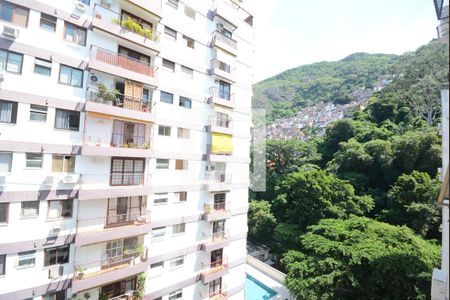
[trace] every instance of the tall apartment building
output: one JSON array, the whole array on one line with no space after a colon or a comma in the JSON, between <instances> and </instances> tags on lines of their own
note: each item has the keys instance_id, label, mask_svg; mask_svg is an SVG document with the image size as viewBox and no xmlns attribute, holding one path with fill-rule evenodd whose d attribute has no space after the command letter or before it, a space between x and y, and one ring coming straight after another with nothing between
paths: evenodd
<instances>
[{"instance_id":1,"label":"tall apartment building","mask_svg":"<svg viewBox=\"0 0 450 300\"><path fill-rule=\"evenodd\" d=\"M0 0L0 299L151 299L244 299L249 168L251 86L253 39L252 16L242 3L229 0Z\"/></svg>"}]
</instances>

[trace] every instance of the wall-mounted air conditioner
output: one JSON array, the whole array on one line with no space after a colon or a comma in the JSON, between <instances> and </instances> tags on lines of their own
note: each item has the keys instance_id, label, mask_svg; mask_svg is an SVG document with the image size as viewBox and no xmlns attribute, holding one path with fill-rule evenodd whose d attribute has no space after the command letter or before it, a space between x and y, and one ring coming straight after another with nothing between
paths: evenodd
<instances>
[{"instance_id":1,"label":"wall-mounted air conditioner","mask_svg":"<svg viewBox=\"0 0 450 300\"><path fill-rule=\"evenodd\" d=\"M66 174L68 175L64 175L62 179L62 183L74 184L79 182L79 178L78 174Z\"/></svg>"},{"instance_id":2,"label":"wall-mounted air conditioner","mask_svg":"<svg viewBox=\"0 0 450 300\"><path fill-rule=\"evenodd\" d=\"M15 39L18 38L19 32L19 30L15 28L7 26L3 26L3 28L2 35L7 37Z\"/></svg>"}]
</instances>

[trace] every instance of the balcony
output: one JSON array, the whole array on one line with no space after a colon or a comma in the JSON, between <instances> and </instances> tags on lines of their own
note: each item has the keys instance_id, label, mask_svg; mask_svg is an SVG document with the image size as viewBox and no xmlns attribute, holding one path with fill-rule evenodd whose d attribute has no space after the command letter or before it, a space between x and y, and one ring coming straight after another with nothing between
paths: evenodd
<instances>
[{"instance_id":1,"label":"balcony","mask_svg":"<svg viewBox=\"0 0 450 300\"><path fill-rule=\"evenodd\" d=\"M124 39L135 44L137 46L143 47L158 52L160 51L159 36L155 30L140 23L129 19L107 8L96 4L94 7L94 13L92 23L93 28L106 32L119 38ZM150 1L137 0L129 2L142 2L149 3L153 1ZM143 5L150 6L150 4L141 4Z\"/></svg>"},{"instance_id":2,"label":"balcony","mask_svg":"<svg viewBox=\"0 0 450 300\"><path fill-rule=\"evenodd\" d=\"M239 15L239 6L238 1L228 0L217 0L219 1L214 1L214 6L210 12L212 18L218 17L224 20L234 27L234 28L238 27L240 20Z\"/></svg>"},{"instance_id":3,"label":"balcony","mask_svg":"<svg viewBox=\"0 0 450 300\"><path fill-rule=\"evenodd\" d=\"M207 160L210 162L231 162L233 158L232 153L232 148L229 152L227 148L226 151L222 151L219 149L215 149L212 144L207 144Z\"/></svg>"},{"instance_id":4,"label":"balcony","mask_svg":"<svg viewBox=\"0 0 450 300\"><path fill-rule=\"evenodd\" d=\"M145 99L129 96L113 91L105 91L90 87L87 91L87 100L85 108L86 111L101 114L126 118L148 122L154 122L155 118L151 113L152 107L152 103L151 99Z\"/></svg>"},{"instance_id":5,"label":"balcony","mask_svg":"<svg viewBox=\"0 0 450 300\"><path fill-rule=\"evenodd\" d=\"M209 75L218 80L222 80L226 81L230 83L235 83L236 80L235 69L232 69L231 66L215 58L211 60L211 68L209 71Z\"/></svg>"},{"instance_id":6,"label":"balcony","mask_svg":"<svg viewBox=\"0 0 450 300\"><path fill-rule=\"evenodd\" d=\"M224 172L218 171L214 171L216 172L207 172L205 177L206 181L206 190L212 192L219 191L223 191L230 190L232 181L232 174L227 174Z\"/></svg>"},{"instance_id":7,"label":"balcony","mask_svg":"<svg viewBox=\"0 0 450 300\"><path fill-rule=\"evenodd\" d=\"M226 285L222 283L220 288L216 291L210 292L201 293L200 295L202 300L223 300L227 299L227 287Z\"/></svg>"},{"instance_id":8,"label":"balcony","mask_svg":"<svg viewBox=\"0 0 450 300\"><path fill-rule=\"evenodd\" d=\"M226 219L230 218L231 214L229 207L230 207L230 203L228 202L222 202L220 203L205 203L204 206L204 220L208 222L209 222Z\"/></svg>"},{"instance_id":9,"label":"balcony","mask_svg":"<svg viewBox=\"0 0 450 300\"><path fill-rule=\"evenodd\" d=\"M217 279L228 273L229 268L228 267L228 261L227 257L222 257L222 259L209 263L202 263L201 279L203 284L205 284Z\"/></svg>"},{"instance_id":10,"label":"balcony","mask_svg":"<svg viewBox=\"0 0 450 300\"><path fill-rule=\"evenodd\" d=\"M231 38L226 36L221 32L217 30L213 32L213 36L211 42L211 46L220 48L225 51L235 56L237 55L237 41Z\"/></svg>"},{"instance_id":11,"label":"balcony","mask_svg":"<svg viewBox=\"0 0 450 300\"><path fill-rule=\"evenodd\" d=\"M156 0L158 1L153 0L149 1L150 0L127 0L130 2L146 10L152 14L156 16L161 17L162 16L161 9L161 0Z\"/></svg>"},{"instance_id":12,"label":"balcony","mask_svg":"<svg viewBox=\"0 0 450 300\"><path fill-rule=\"evenodd\" d=\"M109 240L113 240L141 234L145 234L151 230L150 219L150 211L143 213L136 213L113 215L103 217L84 219L77 219L77 234L75 242L75 246L82 246L90 244L104 242Z\"/></svg>"},{"instance_id":13,"label":"balcony","mask_svg":"<svg viewBox=\"0 0 450 300\"><path fill-rule=\"evenodd\" d=\"M218 87L214 86L215 87L210 87L209 92L210 92L210 96L208 100L208 103L212 103L218 105L224 106L226 107L233 108L235 107L234 94L229 93L231 92L226 92L222 90Z\"/></svg>"},{"instance_id":14,"label":"balcony","mask_svg":"<svg viewBox=\"0 0 450 300\"><path fill-rule=\"evenodd\" d=\"M203 241L201 245L201 249L206 252L208 252L222 248L230 244L229 237L229 232L228 230L224 230L222 231L210 234L203 234Z\"/></svg>"},{"instance_id":15,"label":"balcony","mask_svg":"<svg viewBox=\"0 0 450 300\"><path fill-rule=\"evenodd\" d=\"M122 173L102 174L81 174L81 185L78 196L79 200L85 200L123 197L148 195L151 190L150 184L151 180L151 175L137 172L126 172Z\"/></svg>"},{"instance_id":16,"label":"balcony","mask_svg":"<svg viewBox=\"0 0 450 300\"><path fill-rule=\"evenodd\" d=\"M227 134L231 135L233 131L232 124L232 122L230 118L219 118L211 116L208 121L209 126L208 127L208 131L211 132L215 132L220 133Z\"/></svg>"},{"instance_id":17,"label":"balcony","mask_svg":"<svg viewBox=\"0 0 450 300\"><path fill-rule=\"evenodd\" d=\"M91 46L90 55L89 67L96 70L132 80L153 86L157 86L156 73L156 68L150 64L141 61L127 56L125 55L95 46Z\"/></svg>"},{"instance_id":18,"label":"balcony","mask_svg":"<svg viewBox=\"0 0 450 300\"><path fill-rule=\"evenodd\" d=\"M72 282L72 292L77 292L81 291L102 285L141 273L146 271L149 265L147 260L148 254L148 250L145 246L143 249L134 249L130 251L125 250L123 254L113 257L105 257L100 260L87 263L75 263L74 266L76 271Z\"/></svg>"}]
</instances>

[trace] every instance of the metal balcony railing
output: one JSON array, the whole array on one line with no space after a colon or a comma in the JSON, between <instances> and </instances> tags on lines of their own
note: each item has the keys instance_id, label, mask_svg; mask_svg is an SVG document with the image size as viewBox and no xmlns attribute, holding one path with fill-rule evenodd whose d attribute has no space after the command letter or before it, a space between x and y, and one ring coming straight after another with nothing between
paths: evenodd
<instances>
[{"instance_id":1,"label":"metal balcony railing","mask_svg":"<svg viewBox=\"0 0 450 300\"><path fill-rule=\"evenodd\" d=\"M101 260L89 262L90 263L75 263L74 266L75 272L74 276L74 280L81 280L94 277L105 273L114 271L120 269L127 268L147 261L148 251L147 247L144 247L143 250L135 249L129 250L125 249L122 254L112 257L107 257L104 255Z\"/></svg>"},{"instance_id":2,"label":"metal balcony railing","mask_svg":"<svg viewBox=\"0 0 450 300\"><path fill-rule=\"evenodd\" d=\"M210 263L202 263L202 272L201 270L202 275L208 275L225 269L228 268L228 258L225 256L223 256L222 259L220 259Z\"/></svg>"},{"instance_id":3,"label":"metal balcony railing","mask_svg":"<svg viewBox=\"0 0 450 300\"><path fill-rule=\"evenodd\" d=\"M214 42L217 40L222 42L233 48L237 49L237 41L231 38L226 36L221 32L217 30L213 32L213 40Z\"/></svg>"},{"instance_id":4,"label":"metal balcony railing","mask_svg":"<svg viewBox=\"0 0 450 300\"><path fill-rule=\"evenodd\" d=\"M210 87L209 91L211 97L215 97L226 100L230 101L234 101L234 94L232 94L228 91L223 90L218 87L214 86L215 87Z\"/></svg>"},{"instance_id":5,"label":"metal balcony railing","mask_svg":"<svg viewBox=\"0 0 450 300\"><path fill-rule=\"evenodd\" d=\"M224 201L226 202L212 203L205 203L204 206L204 210L206 214L208 214L220 212L224 212L229 211L230 202L228 201Z\"/></svg>"},{"instance_id":6,"label":"metal balcony railing","mask_svg":"<svg viewBox=\"0 0 450 300\"><path fill-rule=\"evenodd\" d=\"M211 68L217 68L227 73L231 73L230 74L235 70L233 68L232 70L230 65L225 63L221 61L216 58L215 58L211 60Z\"/></svg>"},{"instance_id":7,"label":"metal balcony railing","mask_svg":"<svg viewBox=\"0 0 450 300\"><path fill-rule=\"evenodd\" d=\"M115 12L107 8L97 4L94 7L94 17L101 20L106 23L114 24L120 27L124 30L129 31L146 38L157 42L159 39L159 34L151 27L141 22L134 20L127 16Z\"/></svg>"},{"instance_id":8,"label":"metal balcony railing","mask_svg":"<svg viewBox=\"0 0 450 300\"><path fill-rule=\"evenodd\" d=\"M106 174L80 174L80 181L83 188L89 188L90 185L94 188L100 186L136 186L143 185L147 186L150 185L151 179L151 174L147 174L139 172L116 172L118 173Z\"/></svg>"},{"instance_id":9,"label":"metal balcony railing","mask_svg":"<svg viewBox=\"0 0 450 300\"><path fill-rule=\"evenodd\" d=\"M150 211L146 211L148 212L138 213L120 214L105 216L107 217L101 217L81 219L77 219L77 233L79 234L96 232L100 232L107 229L119 228L123 226L138 225L148 224L150 221Z\"/></svg>"},{"instance_id":10,"label":"metal balcony railing","mask_svg":"<svg viewBox=\"0 0 450 300\"><path fill-rule=\"evenodd\" d=\"M212 171L214 172L210 172L206 173L206 181L210 183L223 183L230 184L232 180L232 174L227 174L223 171Z\"/></svg>"},{"instance_id":11,"label":"metal balcony railing","mask_svg":"<svg viewBox=\"0 0 450 300\"><path fill-rule=\"evenodd\" d=\"M100 103L128 109L144 112L151 112L152 105L151 104L151 99L138 98L130 96L113 91L104 91L97 88L89 87L87 91L89 101Z\"/></svg>"},{"instance_id":12,"label":"metal balcony railing","mask_svg":"<svg viewBox=\"0 0 450 300\"><path fill-rule=\"evenodd\" d=\"M210 244L217 243L228 240L229 236L229 230L228 229L210 234L203 234L203 240L204 244Z\"/></svg>"},{"instance_id":13,"label":"metal balcony railing","mask_svg":"<svg viewBox=\"0 0 450 300\"><path fill-rule=\"evenodd\" d=\"M229 118L219 118L211 116L209 119L209 125L214 126L216 126L226 128L230 128L232 120Z\"/></svg>"},{"instance_id":14,"label":"metal balcony railing","mask_svg":"<svg viewBox=\"0 0 450 300\"><path fill-rule=\"evenodd\" d=\"M226 285L222 283L220 287L217 288L217 290L208 292L204 292L200 294L202 300L219 300L226 299L227 295L227 287Z\"/></svg>"},{"instance_id":15,"label":"metal balcony railing","mask_svg":"<svg viewBox=\"0 0 450 300\"><path fill-rule=\"evenodd\" d=\"M133 58L127 56L123 54L118 53L102 48L91 45L90 60L95 60L118 67L138 73L152 77L155 77L155 72L156 68L152 65Z\"/></svg>"}]
</instances>

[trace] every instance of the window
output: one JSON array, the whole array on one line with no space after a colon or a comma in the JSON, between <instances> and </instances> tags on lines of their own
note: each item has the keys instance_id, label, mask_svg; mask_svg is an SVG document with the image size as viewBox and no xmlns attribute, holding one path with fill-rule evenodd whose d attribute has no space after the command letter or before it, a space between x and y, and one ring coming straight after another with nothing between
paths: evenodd
<instances>
[{"instance_id":1,"label":"window","mask_svg":"<svg viewBox=\"0 0 450 300\"><path fill-rule=\"evenodd\" d=\"M167 204L168 202L168 194L166 193L156 193L155 195L154 204L158 205Z\"/></svg>"},{"instance_id":2,"label":"window","mask_svg":"<svg viewBox=\"0 0 450 300\"><path fill-rule=\"evenodd\" d=\"M166 35L171 39L176 40L177 38L177 32L173 29L169 27L165 26L165 29L164 30Z\"/></svg>"},{"instance_id":3,"label":"window","mask_svg":"<svg viewBox=\"0 0 450 300\"><path fill-rule=\"evenodd\" d=\"M176 160L175 169L178 170L187 170L188 168L188 161L186 160Z\"/></svg>"},{"instance_id":4,"label":"window","mask_svg":"<svg viewBox=\"0 0 450 300\"><path fill-rule=\"evenodd\" d=\"M162 274L164 270L164 262L159 262L150 265L150 269L149 273L150 277L154 277L158 276Z\"/></svg>"},{"instance_id":5,"label":"window","mask_svg":"<svg viewBox=\"0 0 450 300\"><path fill-rule=\"evenodd\" d=\"M3 223L8 223L9 207L9 203L0 203L0 224Z\"/></svg>"},{"instance_id":6,"label":"window","mask_svg":"<svg viewBox=\"0 0 450 300\"><path fill-rule=\"evenodd\" d=\"M68 244L64 246L52 248L48 248L44 250L44 266L49 266L57 264L60 264L69 263L70 247Z\"/></svg>"},{"instance_id":7,"label":"window","mask_svg":"<svg viewBox=\"0 0 450 300\"><path fill-rule=\"evenodd\" d=\"M192 106L192 101L189 99L185 97L180 97L180 99L179 106L182 107L190 109Z\"/></svg>"},{"instance_id":8,"label":"window","mask_svg":"<svg viewBox=\"0 0 450 300\"><path fill-rule=\"evenodd\" d=\"M173 225L172 228L172 233L173 235L185 233L185 223L183 223L181 224Z\"/></svg>"},{"instance_id":9,"label":"window","mask_svg":"<svg viewBox=\"0 0 450 300\"><path fill-rule=\"evenodd\" d=\"M79 69L74 68L64 65L60 65L59 79L59 83L64 84L65 84L77 87L82 87L83 85L83 71Z\"/></svg>"},{"instance_id":10,"label":"window","mask_svg":"<svg viewBox=\"0 0 450 300\"><path fill-rule=\"evenodd\" d=\"M80 117L80 113L76 111L70 111L66 110L56 109L55 125L55 129L61 129L65 130L78 131L79 129Z\"/></svg>"},{"instance_id":11,"label":"window","mask_svg":"<svg viewBox=\"0 0 450 300\"><path fill-rule=\"evenodd\" d=\"M162 91L160 93L160 101L166 103L173 104L173 94Z\"/></svg>"},{"instance_id":12,"label":"window","mask_svg":"<svg viewBox=\"0 0 450 300\"><path fill-rule=\"evenodd\" d=\"M16 123L17 115L17 111L18 103L16 102L12 102L8 101L0 100L0 123L9 123L14 124Z\"/></svg>"},{"instance_id":13,"label":"window","mask_svg":"<svg viewBox=\"0 0 450 300\"><path fill-rule=\"evenodd\" d=\"M187 200L187 192L185 191L181 192L178 193L179 198L179 202L186 202Z\"/></svg>"},{"instance_id":14,"label":"window","mask_svg":"<svg viewBox=\"0 0 450 300\"><path fill-rule=\"evenodd\" d=\"M167 2L173 6L173 7L178 8L179 2L179 0L168 0Z\"/></svg>"},{"instance_id":15,"label":"window","mask_svg":"<svg viewBox=\"0 0 450 300\"><path fill-rule=\"evenodd\" d=\"M19 252L18 255L19 256L18 261L18 267L33 266L35 265L35 258L36 252L34 249L33 251Z\"/></svg>"},{"instance_id":16,"label":"window","mask_svg":"<svg viewBox=\"0 0 450 300\"><path fill-rule=\"evenodd\" d=\"M171 61L164 59L163 58L162 66L167 70L173 72L175 71L175 63Z\"/></svg>"},{"instance_id":17,"label":"window","mask_svg":"<svg viewBox=\"0 0 450 300\"><path fill-rule=\"evenodd\" d=\"M169 159L156 159L156 169L169 169Z\"/></svg>"},{"instance_id":18,"label":"window","mask_svg":"<svg viewBox=\"0 0 450 300\"><path fill-rule=\"evenodd\" d=\"M72 198L67 200L52 200L48 201L48 210L47 217L48 219L61 218L70 218L72 217L73 207L73 202Z\"/></svg>"},{"instance_id":19,"label":"window","mask_svg":"<svg viewBox=\"0 0 450 300\"><path fill-rule=\"evenodd\" d=\"M182 299L182 291L181 289L179 290L175 291L169 294L169 296L168 300L177 300Z\"/></svg>"},{"instance_id":20,"label":"window","mask_svg":"<svg viewBox=\"0 0 450 300\"><path fill-rule=\"evenodd\" d=\"M219 98L225 99L226 100L230 100L230 88L231 88L230 84L223 81L219 81Z\"/></svg>"},{"instance_id":21,"label":"window","mask_svg":"<svg viewBox=\"0 0 450 300\"><path fill-rule=\"evenodd\" d=\"M43 153L26 153L26 168L42 168L43 162Z\"/></svg>"},{"instance_id":22,"label":"window","mask_svg":"<svg viewBox=\"0 0 450 300\"><path fill-rule=\"evenodd\" d=\"M41 13L40 22L40 28L47 31L51 32L55 32L56 30L57 18L53 16L43 13Z\"/></svg>"},{"instance_id":23,"label":"window","mask_svg":"<svg viewBox=\"0 0 450 300\"><path fill-rule=\"evenodd\" d=\"M82 46L85 46L86 42L86 29L83 28L67 22L65 22L64 35L64 39Z\"/></svg>"},{"instance_id":24,"label":"window","mask_svg":"<svg viewBox=\"0 0 450 300\"><path fill-rule=\"evenodd\" d=\"M165 126L159 125L158 128L158 134L162 136L171 136L171 127L169 126Z\"/></svg>"},{"instance_id":25,"label":"window","mask_svg":"<svg viewBox=\"0 0 450 300\"><path fill-rule=\"evenodd\" d=\"M42 300L63 300L67 299L66 296L66 290L62 290L54 293L47 294L43 296L42 295Z\"/></svg>"},{"instance_id":26,"label":"window","mask_svg":"<svg viewBox=\"0 0 450 300\"><path fill-rule=\"evenodd\" d=\"M24 201L26 202L21 202L21 217L34 217L39 216L39 206L40 202L38 201Z\"/></svg>"},{"instance_id":27,"label":"window","mask_svg":"<svg viewBox=\"0 0 450 300\"><path fill-rule=\"evenodd\" d=\"M30 107L30 120L40 122L46 122L47 114L47 107L45 106L43 106L31 104Z\"/></svg>"},{"instance_id":28,"label":"window","mask_svg":"<svg viewBox=\"0 0 450 300\"><path fill-rule=\"evenodd\" d=\"M110 186L116 186L123 185L121 186L132 185L140 185L144 183L145 159L141 158L112 158L112 172Z\"/></svg>"},{"instance_id":29,"label":"window","mask_svg":"<svg viewBox=\"0 0 450 300\"><path fill-rule=\"evenodd\" d=\"M1 256L0 254L0 276L5 275L5 271L6 259L6 254L2 254Z\"/></svg>"},{"instance_id":30,"label":"window","mask_svg":"<svg viewBox=\"0 0 450 300\"><path fill-rule=\"evenodd\" d=\"M181 74L185 77L192 79L193 78L193 74L194 70L190 68L183 66L181 66Z\"/></svg>"},{"instance_id":31,"label":"window","mask_svg":"<svg viewBox=\"0 0 450 300\"><path fill-rule=\"evenodd\" d=\"M36 58L35 57L34 73L41 74L41 75L50 76L51 74L52 62L47 60Z\"/></svg>"},{"instance_id":32,"label":"window","mask_svg":"<svg viewBox=\"0 0 450 300\"><path fill-rule=\"evenodd\" d=\"M180 256L180 257L175 258L170 261L170 269L173 269L178 268L183 266L184 262L184 256ZM178 298L173 298L176 299ZM171 299L170 297L169 299Z\"/></svg>"},{"instance_id":33,"label":"window","mask_svg":"<svg viewBox=\"0 0 450 300\"><path fill-rule=\"evenodd\" d=\"M28 17L29 13L29 9L20 6L4 1L0 1L0 19L4 21L10 22L20 26L27 27Z\"/></svg>"},{"instance_id":34,"label":"window","mask_svg":"<svg viewBox=\"0 0 450 300\"><path fill-rule=\"evenodd\" d=\"M9 72L17 74L21 74L22 69L23 55L18 53L13 52L4 50L0 50L0 70L5 70Z\"/></svg>"},{"instance_id":35,"label":"window","mask_svg":"<svg viewBox=\"0 0 450 300\"><path fill-rule=\"evenodd\" d=\"M13 154L9 152L0 152L0 173L7 172L11 172L11 168L12 162Z\"/></svg>"},{"instance_id":36,"label":"window","mask_svg":"<svg viewBox=\"0 0 450 300\"><path fill-rule=\"evenodd\" d=\"M184 12L186 16L194 20L195 20L196 16L196 15L195 11L191 8L187 6L185 6Z\"/></svg>"},{"instance_id":37,"label":"window","mask_svg":"<svg viewBox=\"0 0 450 300\"><path fill-rule=\"evenodd\" d=\"M187 36L185 35L183 35L183 38L185 42L187 47L194 49L195 45L195 41Z\"/></svg>"},{"instance_id":38,"label":"window","mask_svg":"<svg viewBox=\"0 0 450 300\"><path fill-rule=\"evenodd\" d=\"M158 228L153 228L152 231L152 239L163 239L165 235L165 227L156 227Z\"/></svg>"},{"instance_id":39,"label":"window","mask_svg":"<svg viewBox=\"0 0 450 300\"><path fill-rule=\"evenodd\" d=\"M151 62L151 57L136 51L120 46L119 45L118 52L118 53L133 59L136 60L141 61L139 62L150 64Z\"/></svg>"},{"instance_id":40,"label":"window","mask_svg":"<svg viewBox=\"0 0 450 300\"><path fill-rule=\"evenodd\" d=\"M185 139L189 139L190 135L190 130L185 128L178 128L177 131L177 137L180 138Z\"/></svg>"},{"instance_id":41,"label":"window","mask_svg":"<svg viewBox=\"0 0 450 300\"><path fill-rule=\"evenodd\" d=\"M89 6L90 4L90 0L78 0L78 1L83 3L84 4L88 5Z\"/></svg>"},{"instance_id":42,"label":"window","mask_svg":"<svg viewBox=\"0 0 450 300\"><path fill-rule=\"evenodd\" d=\"M75 162L76 156L66 155L53 155L52 160L52 172L63 173L73 173L75 168Z\"/></svg>"},{"instance_id":43,"label":"window","mask_svg":"<svg viewBox=\"0 0 450 300\"><path fill-rule=\"evenodd\" d=\"M125 147L125 145L131 148L144 148L145 144L145 124L128 122L123 121L119 120L114 120L113 125L112 146Z\"/></svg>"}]
</instances>

